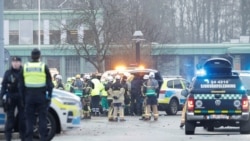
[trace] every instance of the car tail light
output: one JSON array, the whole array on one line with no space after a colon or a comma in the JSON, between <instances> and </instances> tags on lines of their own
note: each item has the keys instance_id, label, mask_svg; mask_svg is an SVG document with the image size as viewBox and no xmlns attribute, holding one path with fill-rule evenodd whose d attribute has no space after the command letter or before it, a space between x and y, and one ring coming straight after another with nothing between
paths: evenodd
<instances>
[{"instance_id":1,"label":"car tail light","mask_svg":"<svg viewBox=\"0 0 250 141\"><path fill-rule=\"evenodd\" d=\"M187 108L188 112L193 112L194 110L194 98L192 97L188 97L187 102Z\"/></svg>"},{"instance_id":2,"label":"car tail light","mask_svg":"<svg viewBox=\"0 0 250 141\"><path fill-rule=\"evenodd\" d=\"M166 92L166 90L160 90L160 94L165 94Z\"/></svg>"},{"instance_id":3,"label":"car tail light","mask_svg":"<svg viewBox=\"0 0 250 141\"><path fill-rule=\"evenodd\" d=\"M249 104L248 97L247 96L243 96L242 101L242 111L244 112L248 112L249 110Z\"/></svg>"},{"instance_id":4,"label":"car tail light","mask_svg":"<svg viewBox=\"0 0 250 141\"><path fill-rule=\"evenodd\" d=\"M164 99L165 98L166 90L161 90L159 93L159 99Z\"/></svg>"}]
</instances>

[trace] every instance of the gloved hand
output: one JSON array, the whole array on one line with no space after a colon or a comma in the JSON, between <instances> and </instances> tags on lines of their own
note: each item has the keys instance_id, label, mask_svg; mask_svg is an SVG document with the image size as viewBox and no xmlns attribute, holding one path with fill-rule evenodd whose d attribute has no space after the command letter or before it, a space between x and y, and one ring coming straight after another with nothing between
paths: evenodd
<instances>
[{"instance_id":1,"label":"gloved hand","mask_svg":"<svg viewBox=\"0 0 250 141\"><path fill-rule=\"evenodd\" d=\"M113 96L113 99L117 100L119 98L117 96Z\"/></svg>"},{"instance_id":2,"label":"gloved hand","mask_svg":"<svg viewBox=\"0 0 250 141\"><path fill-rule=\"evenodd\" d=\"M2 106L5 113L7 112L8 108L8 101L10 103L11 102L9 98L8 99L7 94L4 94L1 98L2 102Z\"/></svg>"}]
</instances>

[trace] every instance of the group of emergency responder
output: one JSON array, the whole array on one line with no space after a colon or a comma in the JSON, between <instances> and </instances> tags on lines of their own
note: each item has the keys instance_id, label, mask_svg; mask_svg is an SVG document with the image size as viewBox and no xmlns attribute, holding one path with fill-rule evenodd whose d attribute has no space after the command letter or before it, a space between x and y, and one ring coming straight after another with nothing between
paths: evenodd
<instances>
[{"instance_id":1,"label":"group of emergency responder","mask_svg":"<svg viewBox=\"0 0 250 141\"><path fill-rule=\"evenodd\" d=\"M155 80L155 73L151 72L143 76L136 74L125 74L119 73L106 76L101 78L101 74L89 74L79 75L79 74L74 77L67 78L67 82L64 84L62 84L62 76L58 74L59 75L54 75L54 81L55 88L64 90L72 93L82 98L83 112L82 119L91 119L91 116L108 116L109 121L125 121L124 117L125 115L138 116L142 116L141 120L150 120L152 114L153 112L154 120L158 120L157 97L157 92L159 88L158 80Z\"/></svg>"},{"instance_id":2,"label":"group of emergency responder","mask_svg":"<svg viewBox=\"0 0 250 141\"><path fill-rule=\"evenodd\" d=\"M32 141L33 137L33 132L36 121L38 121L39 127L39 136L41 141L46 141L48 136L47 125L47 116L48 108L50 105L52 93L53 85L51 75L48 67L44 63L40 62L41 51L36 48L31 51L31 61L26 63L23 65L20 57L16 56L12 57L10 69L5 72L2 82L1 92L0 99L3 104L4 110L7 116L5 124L5 138L7 141L11 141L13 131L15 127L16 120L15 119L16 114L15 109L19 110L18 111L17 117L19 125L19 130L21 141Z\"/></svg>"}]
</instances>

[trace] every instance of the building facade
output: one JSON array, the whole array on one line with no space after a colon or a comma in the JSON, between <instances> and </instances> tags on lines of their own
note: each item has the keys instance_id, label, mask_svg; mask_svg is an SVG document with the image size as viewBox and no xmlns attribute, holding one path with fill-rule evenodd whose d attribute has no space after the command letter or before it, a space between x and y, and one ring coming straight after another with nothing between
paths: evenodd
<instances>
[{"instance_id":1,"label":"building facade","mask_svg":"<svg viewBox=\"0 0 250 141\"><path fill-rule=\"evenodd\" d=\"M233 64L235 70L250 70L250 47L250 43L241 44L241 43L233 44L229 43L223 44L180 44L152 45L151 52L153 59L154 68L159 70L164 75L180 75L189 80L194 76L197 69L206 59L213 57L224 57L229 59ZM96 72L96 69L88 62L84 59L77 56L73 49L61 49L60 45L65 43L65 40L68 40L68 37L80 43L82 42L82 37L89 38L90 29L85 25L81 25L75 28L72 28L66 31L63 27L78 15L71 10L58 10L56 11L41 11L41 16L40 37L41 41L39 46L42 52L42 59L50 68L54 68L58 70L64 79L79 74L92 72ZM10 55L11 56L17 55L22 57L24 63L29 60L31 50L36 47L38 47L38 11L4 11L4 42L5 48ZM106 62L105 68L109 69L111 68ZM66 46L71 46L69 42ZM4 66L7 68L8 65Z\"/></svg>"}]
</instances>

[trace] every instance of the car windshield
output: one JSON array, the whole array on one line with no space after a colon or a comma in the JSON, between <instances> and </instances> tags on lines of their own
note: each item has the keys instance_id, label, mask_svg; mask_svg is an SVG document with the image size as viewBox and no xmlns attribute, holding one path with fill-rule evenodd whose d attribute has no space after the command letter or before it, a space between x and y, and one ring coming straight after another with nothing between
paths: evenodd
<instances>
[{"instance_id":1,"label":"car windshield","mask_svg":"<svg viewBox=\"0 0 250 141\"><path fill-rule=\"evenodd\" d=\"M248 75L240 75L240 78L245 88L245 89L250 90L250 76Z\"/></svg>"}]
</instances>

